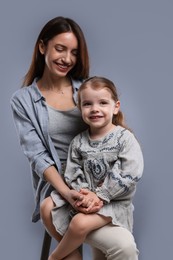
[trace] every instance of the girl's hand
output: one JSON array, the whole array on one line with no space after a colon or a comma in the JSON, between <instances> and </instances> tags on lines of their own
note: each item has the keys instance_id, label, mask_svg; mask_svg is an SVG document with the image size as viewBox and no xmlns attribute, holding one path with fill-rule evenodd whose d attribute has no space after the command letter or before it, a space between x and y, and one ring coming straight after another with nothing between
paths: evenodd
<instances>
[{"instance_id":1,"label":"girl's hand","mask_svg":"<svg viewBox=\"0 0 173 260\"><path fill-rule=\"evenodd\" d=\"M100 209L103 205L103 201L93 192L86 189L82 189L81 188L80 193L83 197L83 199L79 200L77 200L75 204L74 203L76 209L81 212L86 213L94 213L100 210Z\"/></svg>"}]
</instances>

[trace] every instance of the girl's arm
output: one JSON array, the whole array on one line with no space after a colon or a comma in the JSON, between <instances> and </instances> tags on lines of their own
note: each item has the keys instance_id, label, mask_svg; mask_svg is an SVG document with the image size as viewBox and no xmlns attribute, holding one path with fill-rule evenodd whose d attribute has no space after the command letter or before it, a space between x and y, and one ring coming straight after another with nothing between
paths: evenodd
<instances>
[{"instance_id":1,"label":"girl's arm","mask_svg":"<svg viewBox=\"0 0 173 260\"><path fill-rule=\"evenodd\" d=\"M77 140L79 136L78 136L74 138L69 147L67 163L66 169L64 174L64 178L69 187L78 191L82 191L80 193L83 197L83 199L81 200L76 201L75 205L74 205L78 211L85 213L90 213L97 212L103 205L102 201L98 197L95 193L89 190L90 186L89 184L89 180L87 180L85 174L83 170L82 159L77 147L76 146L76 140Z\"/></svg>"},{"instance_id":2,"label":"girl's arm","mask_svg":"<svg viewBox=\"0 0 173 260\"><path fill-rule=\"evenodd\" d=\"M130 133L130 135L124 141L119 153L118 158L111 170L108 172L106 177L101 187L96 187L96 192L97 196L107 203L108 203L112 200L119 200L128 198L133 196L136 188L136 184L140 179L142 175L143 171L143 157L141 149L134 135Z\"/></svg>"},{"instance_id":3,"label":"girl's arm","mask_svg":"<svg viewBox=\"0 0 173 260\"><path fill-rule=\"evenodd\" d=\"M65 182L67 183L69 187L78 191L83 188L88 189L89 189L89 184L84 173L83 168L83 164L82 166L83 161L81 156L75 144L76 144L76 139L77 141L78 137L77 135L72 141L69 147L68 154L66 169L64 175Z\"/></svg>"},{"instance_id":4,"label":"girl's arm","mask_svg":"<svg viewBox=\"0 0 173 260\"><path fill-rule=\"evenodd\" d=\"M85 189L81 189L80 192L80 194L84 195L84 200L85 198L87 202L85 206L85 204L83 204L83 200L79 201L75 201L77 202L74 204L77 208L77 210L82 212L85 213L94 213L100 210L100 209L103 205L103 201L93 192L89 190Z\"/></svg>"}]
</instances>

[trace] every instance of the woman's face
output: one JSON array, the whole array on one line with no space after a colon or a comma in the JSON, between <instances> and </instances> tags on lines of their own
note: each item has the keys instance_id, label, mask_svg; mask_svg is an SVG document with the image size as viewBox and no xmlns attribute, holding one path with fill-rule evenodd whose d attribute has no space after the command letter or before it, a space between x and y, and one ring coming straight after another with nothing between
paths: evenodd
<instances>
[{"instance_id":1,"label":"woman's face","mask_svg":"<svg viewBox=\"0 0 173 260\"><path fill-rule=\"evenodd\" d=\"M62 77L66 76L69 71L75 66L77 60L78 46L78 42L76 36L71 32L68 32L57 35L50 40L46 46L41 42L39 46L39 49L41 53L45 56L45 71L56 76Z\"/></svg>"}]
</instances>

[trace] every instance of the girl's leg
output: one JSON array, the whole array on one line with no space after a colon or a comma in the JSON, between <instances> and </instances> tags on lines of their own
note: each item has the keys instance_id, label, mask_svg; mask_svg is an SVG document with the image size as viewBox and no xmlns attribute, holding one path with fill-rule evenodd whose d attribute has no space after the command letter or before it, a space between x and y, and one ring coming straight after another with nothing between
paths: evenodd
<instances>
[{"instance_id":1,"label":"girl's leg","mask_svg":"<svg viewBox=\"0 0 173 260\"><path fill-rule=\"evenodd\" d=\"M63 260L82 260L82 257L78 250L74 250L73 252L66 257L63 258ZM49 260L53 260L57 259L56 257L55 259L53 255L50 255L48 259ZM62 260L62 258L60 259Z\"/></svg>"},{"instance_id":2,"label":"girl's leg","mask_svg":"<svg viewBox=\"0 0 173 260\"><path fill-rule=\"evenodd\" d=\"M111 217L106 217L96 214L88 214L78 213L78 214L74 216L69 225L69 227L67 231L57 247L53 252L50 259L48 260L58 260L63 259L72 252L80 246L84 241L88 233L105 225L111 221Z\"/></svg>"},{"instance_id":3,"label":"girl's leg","mask_svg":"<svg viewBox=\"0 0 173 260\"><path fill-rule=\"evenodd\" d=\"M89 233L85 241L87 243L91 245L91 247L96 248L96 250L94 250L94 260L138 260L138 255L139 251L137 250L133 235L126 229L122 227L116 226L111 225L113 224L107 224L107 225L98 229L93 231L94 232Z\"/></svg>"},{"instance_id":4,"label":"girl's leg","mask_svg":"<svg viewBox=\"0 0 173 260\"><path fill-rule=\"evenodd\" d=\"M40 210L41 218L45 227L49 234L59 242L62 238L62 236L58 234L52 222L52 218L51 211L54 207L55 206L51 198L52 197L47 197L49 198L44 199L41 205ZM81 255L78 250L73 251L69 256L63 259L65 260L80 260L82 259ZM48 259L51 260L51 259L52 258Z\"/></svg>"}]
</instances>

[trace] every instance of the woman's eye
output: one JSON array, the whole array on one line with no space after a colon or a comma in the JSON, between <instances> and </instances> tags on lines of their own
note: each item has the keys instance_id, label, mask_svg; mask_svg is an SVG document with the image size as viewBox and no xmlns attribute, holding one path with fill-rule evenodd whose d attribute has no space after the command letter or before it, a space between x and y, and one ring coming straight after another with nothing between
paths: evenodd
<instances>
[{"instance_id":1,"label":"woman's eye","mask_svg":"<svg viewBox=\"0 0 173 260\"><path fill-rule=\"evenodd\" d=\"M72 55L77 56L78 55L78 51L77 50L73 50L75 51L72 51Z\"/></svg>"},{"instance_id":2,"label":"woman's eye","mask_svg":"<svg viewBox=\"0 0 173 260\"><path fill-rule=\"evenodd\" d=\"M62 52L64 49L64 47L60 45L56 44L58 45L55 45L55 50L59 52Z\"/></svg>"},{"instance_id":3,"label":"woman's eye","mask_svg":"<svg viewBox=\"0 0 173 260\"><path fill-rule=\"evenodd\" d=\"M64 50L61 48L56 48L56 51L61 52Z\"/></svg>"}]
</instances>

